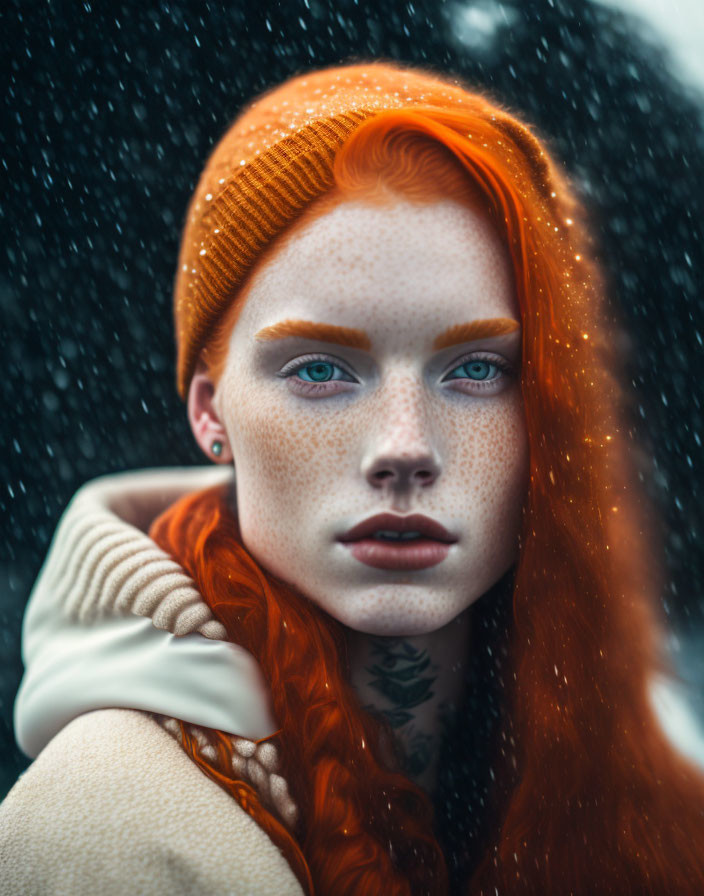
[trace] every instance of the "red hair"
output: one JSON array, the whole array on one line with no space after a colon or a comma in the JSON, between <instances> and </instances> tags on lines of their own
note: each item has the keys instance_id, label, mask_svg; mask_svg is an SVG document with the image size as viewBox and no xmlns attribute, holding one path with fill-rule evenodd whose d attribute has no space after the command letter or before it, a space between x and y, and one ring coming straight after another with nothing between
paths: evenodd
<instances>
[{"instance_id":1,"label":"red hair","mask_svg":"<svg viewBox=\"0 0 704 896\"><path fill-rule=\"evenodd\" d=\"M523 326L522 388L530 455L530 481L525 501L518 563L512 574L504 714L492 763L494 813L487 816L483 858L467 870L469 893L543 892L698 893L704 884L704 778L699 770L671 747L655 716L648 692L653 676L666 669L658 607L662 575L653 520L631 464L621 381L623 359L616 356L614 315L603 302L602 282L592 257L581 213L564 179L530 131L503 111L478 99L479 112L422 108L381 113L357 127L334 159L335 191L312 206L311 215L348 196L401 193L419 202L442 196L482 204L510 250ZM282 580L262 569L243 547L226 496L213 490L181 499L153 525L151 536L185 566L230 636L257 656L269 685L281 732L283 769L302 814L296 838L263 824L275 841L300 849L316 893L442 894L448 888L443 850L428 825L428 797L390 766L380 747L382 726L362 709L348 682L342 627ZM225 318L205 357L215 371L226 355L232 318Z\"/></svg>"}]
</instances>

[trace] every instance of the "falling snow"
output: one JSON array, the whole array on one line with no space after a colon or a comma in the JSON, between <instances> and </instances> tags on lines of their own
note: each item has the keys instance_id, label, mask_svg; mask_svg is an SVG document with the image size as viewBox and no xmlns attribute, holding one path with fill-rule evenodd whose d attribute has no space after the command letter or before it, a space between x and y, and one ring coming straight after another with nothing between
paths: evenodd
<instances>
[{"instance_id":1,"label":"falling snow","mask_svg":"<svg viewBox=\"0 0 704 896\"><path fill-rule=\"evenodd\" d=\"M0 208L4 262L0 270L6 393L4 466L0 505L4 526L2 637L7 666L0 697L7 776L0 797L24 763L12 746L11 708L20 673L19 630L22 610L59 515L78 486L96 475L130 468L202 462L175 391L171 298L180 230L190 193L210 148L246 100L295 72L346 60L381 56L450 71L513 108L545 136L587 204L611 291L613 315L624 322L628 335L622 346L633 453L644 485L660 515L667 571L662 599L684 667L704 680L702 661L688 645L704 626L704 515L703 394L700 378L704 328L704 133L701 101L669 76L657 46L635 44L628 17L614 9L559 0L468 0L375 4L368 0L292 0L286 3L199 3L28 4L15 1L2 26L4 123L0 159L5 181ZM484 661L500 680L502 651L498 636Z\"/></svg>"}]
</instances>

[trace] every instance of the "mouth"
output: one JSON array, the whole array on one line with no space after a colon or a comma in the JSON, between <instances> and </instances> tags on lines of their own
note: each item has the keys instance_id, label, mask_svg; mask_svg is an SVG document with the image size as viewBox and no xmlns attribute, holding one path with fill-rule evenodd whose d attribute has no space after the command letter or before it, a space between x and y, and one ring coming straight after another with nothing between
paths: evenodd
<instances>
[{"instance_id":1,"label":"mouth","mask_svg":"<svg viewBox=\"0 0 704 896\"><path fill-rule=\"evenodd\" d=\"M375 568L394 570L418 570L434 566L442 562L448 555L451 545L457 541L440 523L420 514L403 516L387 513L382 513L369 518L355 526L338 539L358 561Z\"/></svg>"}]
</instances>

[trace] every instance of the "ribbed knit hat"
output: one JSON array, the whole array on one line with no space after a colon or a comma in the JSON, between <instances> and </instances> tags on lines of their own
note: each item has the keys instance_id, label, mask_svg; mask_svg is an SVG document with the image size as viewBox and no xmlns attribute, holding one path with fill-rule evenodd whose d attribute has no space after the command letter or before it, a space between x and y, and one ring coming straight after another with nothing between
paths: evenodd
<instances>
[{"instance_id":1,"label":"ribbed knit hat","mask_svg":"<svg viewBox=\"0 0 704 896\"><path fill-rule=\"evenodd\" d=\"M238 117L214 149L201 176L189 206L181 244L174 303L177 350L177 388L185 399L197 359L219 319L232 302L247 273L268 244L311 203L333 186L333 165L336 151L362 122L385 111L407 108L464 109L488 118L498 110L481 97L431 73L374 62L326 69L295 77L256 100Z\"/></svg>"}]
</instances>

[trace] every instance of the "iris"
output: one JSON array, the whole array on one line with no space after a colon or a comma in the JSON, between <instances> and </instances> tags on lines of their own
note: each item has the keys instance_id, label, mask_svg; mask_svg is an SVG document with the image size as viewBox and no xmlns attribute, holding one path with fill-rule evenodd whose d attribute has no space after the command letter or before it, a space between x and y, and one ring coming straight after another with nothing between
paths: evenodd
<instances>
[{"instance_id":1,"label":"iris","mask_svg":"<svg viewBox=\"0 0 704 896\"><path fill-rule=\"evenodd\" d=\"M318 362L314 364L309 364L299 369L298 373L305 381L306 377L302 375L304 371L311 371L310 376L310 381L315 382L322 382L331 379L334 365L324 362Z\"/></svg>"},{"instance_id":2,"label":"iris","mask_svg":"<svg viewBox=\"0 0 704 896\"><path fill-rule=\"evenodd\" d=\"M469 378L476 380L482 380L486 379L490 376L491 368L495 366L486 361L478 360L463 365L464 368Z\"/></svg>"}]
</instances>

